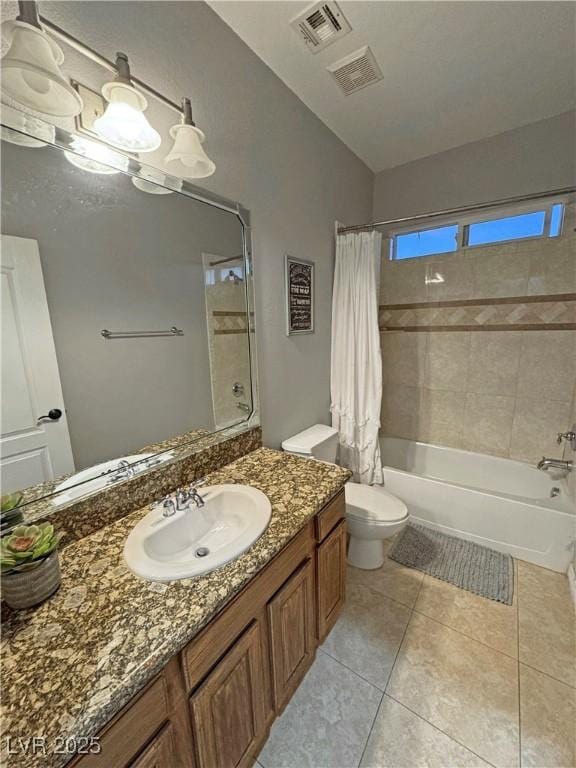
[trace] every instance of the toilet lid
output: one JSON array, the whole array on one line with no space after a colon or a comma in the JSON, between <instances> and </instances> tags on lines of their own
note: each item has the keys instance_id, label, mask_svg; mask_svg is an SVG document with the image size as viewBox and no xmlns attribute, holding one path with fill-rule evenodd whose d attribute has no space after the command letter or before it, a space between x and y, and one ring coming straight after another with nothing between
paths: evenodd
<instances>
[{"instance_id":1,"label":"toilet lid","mask_svg":"<svg viewBox=\"0 0 576 768\"><path fill-rule=\"evenodd\" d=\"M408 516L407 506L401 500L387 492L382 487L358 484L348 482L345 487L346 511L347 516L353 517L364 520L369 520L375 523L388 523L398 521Z\"/></svg>"}]
</instances>

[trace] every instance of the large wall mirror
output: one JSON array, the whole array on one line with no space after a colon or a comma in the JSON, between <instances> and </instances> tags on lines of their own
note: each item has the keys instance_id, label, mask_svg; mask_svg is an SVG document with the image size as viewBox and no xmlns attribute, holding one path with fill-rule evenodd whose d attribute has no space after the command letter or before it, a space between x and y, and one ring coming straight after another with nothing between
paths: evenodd
<instances>
[{"instance_id":1,"label":"large wall mirror","mask_svg":"<svg viewBox=\"0 0 576 768\"><path fill-rule=\"evenodd\" d=\"M251 371L251 277L247 212L235 204L219 200L113 151L94 155L79 138L51 126L50 142L32 137L28 124L16 131L9 124L2 127L2 354L1 491L27 503L56 491L64 502L171 459L171 450L209 433L254 421L255 402Z\"/></svg>"}]
</instances>

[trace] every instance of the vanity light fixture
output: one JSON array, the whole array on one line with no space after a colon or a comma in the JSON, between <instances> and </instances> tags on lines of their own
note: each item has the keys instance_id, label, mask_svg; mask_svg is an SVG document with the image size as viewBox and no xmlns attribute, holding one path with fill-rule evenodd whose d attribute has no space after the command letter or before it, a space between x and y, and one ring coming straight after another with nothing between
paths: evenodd
<instances>
[{"instance_id":1,"label":"vanity light fixture","mask_svg":"<svg viewBox=\"0 0 576 768\"><path fill-rule=\"evenodd\" d=\"M41 148L54 141L55 135L55 127L33 116L15 109L6 104L2 104L2 120L4 124L1 128L1 139L10 143L28 148Z\"/></svg>"},{"instance_id":2,"label":"vanity light fixture","mask_svg":"<svg viewBox=\"0 0 576 768\"><path fill-rule=\"evenodd\" d=\"M116 62L117 75L114 80L105 84L102 88L102 94L109 103L103 115L94 121L94 130L101 139L118 148L130 152L140 153L153 151L161 145L161 138L157 131L150 125L144 114L147 107L147 101L143 94L134 87L131 80L128 59L125 53L117 53Z\"/></svg>"},{"instance_id":3,"label":"vanity light fixture","mask_svg":"<svg viewBox=\"0 0 576 768\"><path fill-rule=\"evenodd\" d=\"M59 69L64 60L62 49L45 33L40 24L36 3L23 0L19 0L19 16L14 20L5 22L2 29L10 46L2 61L1 79L3 92L17 103L42 114L60 117L71 117L76 115L82 110L82 101L80 97Z\"/></svg>"},{"instance_id":4,"label":"vanity light fixture","mask_svg":"<svg viewBox=\"0 0 576 768\"><path fill-rule=\"evenodd\" d=\"M192 112L190 99L182 98L182 114L181 123L174 125L170 130L170 134L174 141L172 149L165 159L165 166L168 171L178 177L192 179L208 177L215 172L215 164L206 154L202 146L206 136L201 130L197 128L192 118Z\"/></svg>"},{"instance_id":5,"label":"vanity light fixture","mask_svg":"<svg viewBox=\"0 0 576 768\"><path fill-rule=\"evenodd\" d=\"M166 186L167 179L166 175L162 171L151 168L141 168L140 172L140 176L132 176L132 184L140 191L156 195L168 195L181 188L181 181L177 186L175 190Z\"/></svg>"},{"instance_id":6,"label":"vanity light fixture","mask_svg":"<svg viewBox=\"0 0 576 768\"><path fill-rule=\"evenodd\" d=\"M112 175L127 170L129 159L106 146L98 142L90 140L79 136L75 136L72 142L72 147L74 151L65 151L64 154L67 160L75 166L85 171L96 174L105 175Z\"/></svg>"}]
</instances>

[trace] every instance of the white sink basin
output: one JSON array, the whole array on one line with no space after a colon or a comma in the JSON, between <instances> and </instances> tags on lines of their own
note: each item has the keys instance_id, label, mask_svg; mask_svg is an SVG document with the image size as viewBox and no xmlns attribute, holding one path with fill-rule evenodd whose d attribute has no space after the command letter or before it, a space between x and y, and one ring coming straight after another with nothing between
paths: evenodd
<instances>
[{"instance_id":1,"label":"white sink basin","mask_svg":"<svg viewBox=\"0 0 576 768\"><path fill-rule=\"evenodd\" d=\"M157 455L152 453L144 453L126 456L98 464L76 473L55 487L52 505L57 506L78 499L87 494L107 487L119 471L118 466L121 461L127 461L133 468L135 476L151 467L169 460L173 456L172 451Z\"/></svg>"},{"instance_id":2,"label":"white sink basin","mask_svg":"<svg viewBox=\"0 0 576 768\"><path fill-rule=\"evenodd\" d=\"M155 581L169 581L187 578L208 572L236 558L250 547L266 528L271 517L271 504L263 492L248 486L227 484L207 487L199 489L205 503L203 507L196 507L193 503L187 508L168 517L164 516L164 509L162 503L157 504L134 528L127 538L124 549L124 558L131 571L142 578Z\"/></svg>"}]
</instances>

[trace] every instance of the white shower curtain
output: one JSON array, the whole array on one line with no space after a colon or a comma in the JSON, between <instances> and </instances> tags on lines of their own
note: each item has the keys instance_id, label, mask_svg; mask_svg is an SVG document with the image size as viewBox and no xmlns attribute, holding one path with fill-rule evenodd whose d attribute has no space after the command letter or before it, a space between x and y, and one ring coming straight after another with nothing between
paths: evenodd
<instances>
[{"instance_id":1,"label":"white shower curtain","mask_svg":"<svg viewBox=\"0 0 576 768\"><path fill-rule=\"evenodd\" d=\"M337 236L332 313L331 372L331 402L332 424L339 432L339 456L341 465L351 469L357 482L371 484L383 482L379 442L380 415L382 391L382 370L378 316L379 271L382 235L376 232L360 232Z\"/></svg>"}]
</instances>

